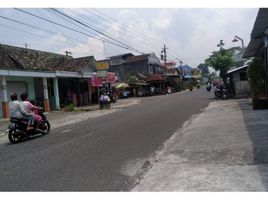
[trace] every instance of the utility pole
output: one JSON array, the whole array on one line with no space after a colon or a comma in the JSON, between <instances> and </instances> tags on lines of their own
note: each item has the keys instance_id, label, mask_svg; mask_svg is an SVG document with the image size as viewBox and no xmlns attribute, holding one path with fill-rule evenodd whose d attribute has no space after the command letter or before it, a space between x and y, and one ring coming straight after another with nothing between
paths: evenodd
<instances>
[{"instance_id":1,"label":"utility pole","mask_svg":"<svg viewBox=\"0 0 268 200\"><path fill-rule=\"evenodd\" d=\"M105 41L103 41L104 53L104 58L106 58L106 54Z\"/></svg>"},{"instance_id":2,"label":"utility pole","mask_svg":"<svg viewBox=\"0 0 268 200\"><path fill-rule=\"evenodd\" d=\"M165 44L164 47L161 52L161 59L164 60L165 65L163 66L165 66L165 70L164 75L166 75L166 68L167 58L166 51L167 49Z\"/></svg>"}]
</instances>

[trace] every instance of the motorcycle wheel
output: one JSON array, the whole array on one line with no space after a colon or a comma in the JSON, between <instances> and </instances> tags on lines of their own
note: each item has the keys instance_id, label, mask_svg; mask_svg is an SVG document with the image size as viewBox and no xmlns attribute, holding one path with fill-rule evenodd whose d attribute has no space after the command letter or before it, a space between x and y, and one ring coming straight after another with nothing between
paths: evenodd
<instances>
[{"instance_id":1,"label":"motorcycle wheel","mask_svg":"<svg viewBox=\"0 0 268 200\"><path fill-rule=\"evenodd\" d=\"M47 121L43 123L42 126L42 131L43 129L42 135L46 135L49 134L50 130L50 123Z\"/></svg>"},{"instance_id":2,"label":"motorcycle wheel","mask_svg":"<svg viewBox=\"0 0 268 200\"><path fill-rule=\"evenodd\" d=\"M17 134L15 130L14 129L10 129L8 133L8 138L11 143L14 144L18 143L22 141L22 137L21 134Z\"/></svg>"}]
</instances>

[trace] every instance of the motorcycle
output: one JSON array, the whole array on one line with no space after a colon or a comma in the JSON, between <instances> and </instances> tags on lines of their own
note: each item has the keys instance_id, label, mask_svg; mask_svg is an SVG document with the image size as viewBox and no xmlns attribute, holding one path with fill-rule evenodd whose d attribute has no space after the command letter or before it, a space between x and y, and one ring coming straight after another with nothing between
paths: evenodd
<instances>
[{"instance_id":1,"label":"motorcycle","mask_svg":"<svg viewBox=\"0 0 268 200\"><path fill-rule=\"evenodd\" d=\"M207 91L210 92L211 90L211 84L208 83L206 86Z\"/></svg>"},{"instance_id":2,"label":"motorcycle","mask_svg":"<svg viewBox=\"0 0 268 200\"><path fill-rule=\"evenodd\" d=\"M27 130L28 121L22 119L16 118L10 118L10 122L11 122L7 130L8 136L9 141L14 144L17 143L21 142L30 137L38 134L45 135L49 134L50 130L50 124L43 112L39 112L39 114L42 118L39 128L42 131L36 131L35 129ZM34 128L36 128L36 123L35 121Z\"/></svg>"},{"instance_id":3,"label":"motorcycle","mask_svg":"<svg viewBox=\"0 0 268 200\"><path fill-rule=\"evenodd\" d=\"M109 97L111 101L111 103L116 103L117 99L114 95L110 94L107 94Z\"/></svg>"},{"instance_id":4,"label":"motorcycle","mask_svg":"<svg viewBox=\"0 0 268 200\"><path fill-rule=\"evenodd\" d=\"M222 85L218 85L218 87L217 85L214 91L215 97L217 99L227 99L228 97L228 92L226 88Z\"/></svg>"}]
</instances>

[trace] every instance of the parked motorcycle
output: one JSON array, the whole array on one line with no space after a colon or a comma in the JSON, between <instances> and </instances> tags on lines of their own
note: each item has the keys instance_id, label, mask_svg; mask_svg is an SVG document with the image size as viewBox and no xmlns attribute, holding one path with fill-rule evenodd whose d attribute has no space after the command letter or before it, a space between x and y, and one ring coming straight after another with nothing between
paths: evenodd
<instances>
[{"instance_id":1,"label":"parked motorcycle","mask_svg":"<svg viewBox=\"0 0 268 200\"><path fill-rule=\"evenodd\" d=\"M228 97L228 92L226 87L222 85L218 85L218 87L217 85L214 91L215 97L217 99L227 99Z\"/></svg>"},{"instance_id":2,"label":"parked motorcycle","mask_svg":"<svg viewBox=\"0 0 268 200\"><path fill-rule=\"evenodd\" d=\"M37 131L33 129L27 131L27 126L28 122L22 119L16 118L10 118L10 122L11 122L7 130L8 134L8 138L10 142L14 144L19 142L23 141L31 136L38 134L40 134L44 135L49 134L50 130L50 124L43 112L39 112L39 114L42 118L42 120L39 126L39 129L42 131ZM34 129L36 126L36 122L34 125Z\"/></svg>"}]
</instances>

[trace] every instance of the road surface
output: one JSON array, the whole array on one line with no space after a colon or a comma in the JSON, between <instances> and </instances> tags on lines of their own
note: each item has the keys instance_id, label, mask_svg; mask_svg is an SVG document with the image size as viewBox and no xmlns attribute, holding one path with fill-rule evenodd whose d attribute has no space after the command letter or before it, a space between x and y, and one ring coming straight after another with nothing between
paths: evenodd
<instances>
[{"instance_id":1,"label":"road surface","mask_svg":"<svg viewBox=\"0 0 268 200\"><path fill-rule=\"evenodd\" d=\"M135 186L136 182L139 178L150 166L155 153L162 148L163 144L193 115L199 113L206 107L213 97L212 92L208 93L203 87L201 89L190 92L184 92L167 95L142 98L141 103L130 107L122 108L118 111L110 114L61 127L52 130L50 135L35 138L19 144L13 145L6 143L0 145L0 191L128 191Z\"/></svg>"}]
</instances>

